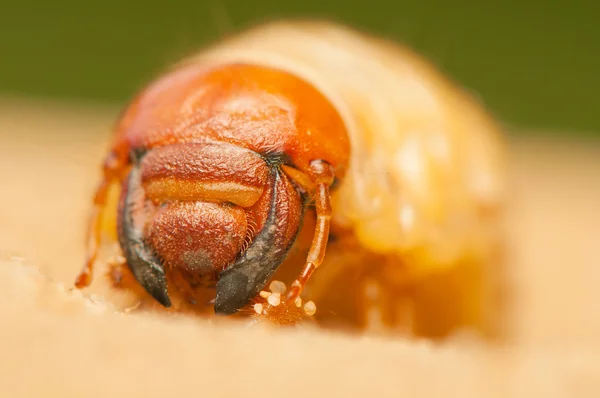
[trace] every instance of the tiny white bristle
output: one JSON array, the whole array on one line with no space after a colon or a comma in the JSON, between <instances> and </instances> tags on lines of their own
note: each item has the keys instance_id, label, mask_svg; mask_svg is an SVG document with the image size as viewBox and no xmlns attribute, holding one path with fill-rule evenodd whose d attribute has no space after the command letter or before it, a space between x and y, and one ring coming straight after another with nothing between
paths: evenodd
<instances>
[{"instance_id":1,"label":"tiny white bristle","mask_svg":"<svg viewBox=\"0 0 600 398\"><path fill-rule=\"evenodd\" d=\"M300 308L302 305L302 299L299 297L298 296L295 300L295 303L296 307Z\"/></svg>"},{"instance_id":2,"label":"tiny white bristle","mask_svg":"<svg viewBox=\"0 0 600 398\"><path fill-rule=\"evenodd\" d=\"M309 301L305 303L304 307L304 311L306 314L307 315L311 316L315 314L316 312L316 306L314 302L313 301Z\"/></svg>"},{"instance_id":3,"label":"tiny white bristle","mask_svg":"<svg viewBox=\"0 0 600 398\"><path fill-rule=\"evenodd\" d=\"M265 291L260 291L260 293L259 293L262 298L267 298L273 293Z\"/></svg>"},{"instance_id":4,"label":"tiny white bristle","mask_svg":"<svg viewBox=\"0 0 600 398\"><path fill-rule=\"evenodd\" d=\"M277 293L281 295L285 293L287 289L287 288L284 282L275 280L269 285L269 289L270 289L272 293Z\"/></svg>"},{"instance_id":5,"label":"tiny white bristle","mask_svg":"<svg viewBox=\"0 0 600 398\"><path fill-rule=\"evenodd\" d=\"M263 305L259 303L255 304L254 305L254 310L257 314L261 314L263 310Z\"/></svg>"},{"instance_id":6,"label":"tiny white bristle","mask_svg":"<svg viewBox=\"0 0 600 398\"><path fill-rule=\"evenodd\" d=\"M274 307L279 305L281 301L280 298L280 294L276 293L272 293L267 299L267 301L271 306L275 306Z\"/></svg>"}]
</instances>

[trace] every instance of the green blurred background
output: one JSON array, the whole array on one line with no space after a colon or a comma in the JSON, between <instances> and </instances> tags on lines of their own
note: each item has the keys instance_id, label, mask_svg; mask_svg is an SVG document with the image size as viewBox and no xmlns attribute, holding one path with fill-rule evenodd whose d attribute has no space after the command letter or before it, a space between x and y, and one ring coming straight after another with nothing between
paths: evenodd
<instances>
[{"instance_id":1,"label":"green blurred background","mask_svg":"<svg viewBox=\"0 0 600 398\"><path fill-rule=\"evenodd\" d=\"M600 102L596 99L600 86L600 2L591 0L561 0L527 3L518 0L477 2L436 0L423 1L411 0L307 0L290 2L283 0L234 0L122 1L116 0L92 1L58 0L16 1L5 2L0 8L0 96L12 95L118 103L122 105L142 85L170 63L225 34L257 22L282 17L318 17L338 20L406 42L432 60L446 73L479 95L494 113L509 126L536 131L600 136Z\"/></svg>"}]
</instances>

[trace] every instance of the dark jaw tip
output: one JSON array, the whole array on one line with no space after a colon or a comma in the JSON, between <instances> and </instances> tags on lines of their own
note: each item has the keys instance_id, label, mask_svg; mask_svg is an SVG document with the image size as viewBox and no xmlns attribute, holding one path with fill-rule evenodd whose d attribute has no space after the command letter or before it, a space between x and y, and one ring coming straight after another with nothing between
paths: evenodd
<instances>
[{"instance_id":1,"label":"dark jaw tip","mask_svg":"<svg viewBox=\"0 0 600 398\"><path fill-rule=\"evenodd\" d=\"M167 283L166 276L157 259L153 257L147 246L142 245L129 245L125 251L128 260L128 264L134 276L145 290L149 294L164 307L168 308L172 306L167 287Z\"/></svg>"},{"instance_id":2,"label":"dark jaw tip","mask_svg":"<svg viewBox=\"0 0 600 398\"><path fill-rule=\"evenodd\" d=\"M215 302L215 315L220 316L227 316L235 314L238 310L232 307L224 306L218 306Z\"/></svg>"},{"instance_id":3,"label":"dark jaw tip","mask_svg":"<svg viewBox=\"0 0 600 398\"><path fill-rule=\"evenodd\" d=\"M162 305L167 308L170 308L172 305L170 298L166 290L161 290L157 289L157 290L150 292L151 296Z\"/></svg>"},{"instance_id":4,"label":"dark jaw tip","mask_svg":"<svg viewBox=\"0 0 600 398\"><path fill-rule=\"evenodd\" d=\"M133 267L132 268L134 275L144 289L159 303L166 308L170 308L172 304L168 293L166 277L162 270L158 268L156 264L150 261L144 256L140 257L132 257L132 259L138 260L143 259L147 262L136 261L132 263Z\"/></svg>"},{"instance_id":5,"label":"dark jaw tip","mask_svg":"<svg viewBox=\"0 0 600 398\"><path fill-rule=\"evenodd\" d=\"M234 269L230 269L222 272L218 281L216 290L217 294L214 303L214 310L216 315L231 315L237 312L247 304L252 297L252 293L249 288L250 286L248 278L245 274Z\"/></svg>"}]
</instances>

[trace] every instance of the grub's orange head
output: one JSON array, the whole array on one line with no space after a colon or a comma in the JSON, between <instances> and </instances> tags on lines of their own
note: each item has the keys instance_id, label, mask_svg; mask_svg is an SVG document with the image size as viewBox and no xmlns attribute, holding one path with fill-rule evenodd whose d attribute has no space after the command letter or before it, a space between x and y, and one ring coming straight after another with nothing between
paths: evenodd
<instances>
[{"instance_id":1,"label":"grub's orange head","mask_svg":"<svg viewBox=\"0 0 600 398\"><path fill-rule=\"evenodd\" d=\"M339 114L325 96L304 80L282 70L247 64L230 64L217 67L189 64L171 71L146 88L125 111L119 121L112 150L105 164L105 186L111 179L121 180L122 187L118 218L119 241L128 265L138 282L158 301L168 307L171 303L166 280L185 292L216 283L215 309L217 313L229 314L238 311L262 289L285 258L298 233L306 204L314 198L318 221L314 239L304 271L292 287L288 300L296 298L312 272L322 260L327 242L330 215L329 190L334 181L342 179L347 168L350 149L346 129ZM96 203L102 206L103 194L100 188ZM89 259L96 257L93 249Z\"/></svg>"}]
</instances>

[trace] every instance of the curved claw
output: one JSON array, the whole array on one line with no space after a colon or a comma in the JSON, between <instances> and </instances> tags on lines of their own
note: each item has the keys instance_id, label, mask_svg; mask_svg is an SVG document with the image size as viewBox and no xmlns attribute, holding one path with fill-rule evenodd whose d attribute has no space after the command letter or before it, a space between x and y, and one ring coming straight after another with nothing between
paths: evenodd
<instances>
[{"instance_id":1,"label":"curved claw","mask_svg":"<svg viewBox=\"0 0 600 398\"><path fill-rule=\"evenodd\" d=\"M129 267L136 279L149 294L161 304L166 307L171 307L171 302L167 288L167 282L164 270L158 258L143 238L143 229L136 221L136 215L143 216L143 192L140 186L140 176L139 165L135 163L130 172L121 198L118 236L120 244ZM136 212L137 207L140 211Z\"/></svg>"},{"instance_id":2,"label":"curved claw","mask_svg":"<svg viewBox=\"0 0 600 398\"><path fill-rule=\"evenodd\" d=\"M269 213L264 226L244 253L237 261L220 273L216 288L216 295L214 308L217 315L229 315L238 311L260 292L286 257L298 234L304 209L302 203L300 195L277 166L271 169L271 196Z\"/></svg>"}]
</instances>

